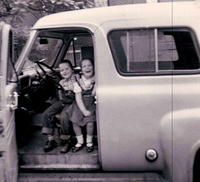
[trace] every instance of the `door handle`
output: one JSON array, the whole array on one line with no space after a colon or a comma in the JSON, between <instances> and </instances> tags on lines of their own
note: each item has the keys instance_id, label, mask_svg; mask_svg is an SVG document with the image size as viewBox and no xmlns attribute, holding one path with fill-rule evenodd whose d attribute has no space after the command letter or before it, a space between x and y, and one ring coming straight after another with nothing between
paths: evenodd
<instances>
[{"instance_id":1,"label":"door handle","mask_svg":"<svg viewBox=\"0 0 200 182\"><path fill-rule=\"evenodd\" d=\"M11 110L13 110L17 109L18 105L18 93L17 92L13 92L10 96L10 102L9 100L10 104L8 105Z\"/></svg>"}]
</instances>

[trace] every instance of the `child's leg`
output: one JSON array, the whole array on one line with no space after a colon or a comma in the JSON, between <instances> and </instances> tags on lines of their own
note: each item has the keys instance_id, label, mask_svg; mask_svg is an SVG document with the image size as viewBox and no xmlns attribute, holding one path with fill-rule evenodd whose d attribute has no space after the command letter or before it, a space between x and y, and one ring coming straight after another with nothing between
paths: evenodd
<instances>
[{"instance_id":1,"label":"child's leg","mask_svg":"<svg viewBox=\"0 0 200 182\"><path fill-rule=\"evenodd\" d=\"M93 136L94 130L94 123L92 122L88 122L86 126L87 134L88 135Z\"/></svg>"},{"instance_id":2,"label":"child's leg","mask_svg":"<svg viewBox=\"0 0 200 182\"><path fill-rule=\"evenodd\" d=\"M56 141L54 139L54 115L62 109L62 106L60 102L57 102L55 103L48 108L43 114L43 126L42 133L47 135L47 139L48 139L46 143L45 142L44 151L47 152L53 150L56 146Z\"/></svg>"},{"instance_id":3,"label":"child's leg","mask_svg":"<svg viewBox=\"0 0 200 182\"><path fill-rule=\"evenodd\" d=\"M70 150L71 142L70 124L69 116L68 111L68 106L66 106L62 111L60 114L60 119L59 117L60 121L61 127L60 144L63 146L60 151L62 153L66 153Z\"/></svg>"},{"instance_id":4,"label":"child's leg","mask_svg":"<svg viewBox=\"0 0 200 182\"><path fill-rule=\"evenodd\" d=\"M86 126L87 134L86 140L87 144L88 147L88 145L91 146L93 142L92 143L94 128L94 123L93 122L89 122L89 124L88 122Z\"/></svg>"},{"instance_id":5,"label":"child's leg","mask_svg":"<svg viewBox=\"0 0 200 182\"><path fill-rule=\"evenodd\" d=\"M94 127L94 123L93 122L89 122L90 123L87 123L86 127L87 131L86 144L87 142L86 146L87 148L87 152L92 152L93 150L93 139Z\"/></svg>"},{"instance_id":6,"label":"child's leg","mask_svg":"<svg viewBox=\"0 0 200 182\"><path fill-rule=\"evenodd\" d=\"M66 106L62 111L60 114L60 118L58 119L60 119L61 129L61 134L60 138L63 140L69 140L71 135L70 130L70 123L68 109L69 106Z\"/></svg>"},{"instance_id":7,"label":"child's leg","mask_svg":"<svg viewBox=\"0 0 200 182\"><path fill-rule=\"evenodd\" d=\"M42 134L51 135L53 135L54 125L53 119L54 119L55 114L59 113L62 109L63 107L61 103L62 102L57 102L55 103L46 109L43 114L43 123Z\"/></svg>"},{"instance_id":8,"label":"child's leg","mask_svg":"<svg viewBox=\"0 0 200 182\"><path fill-rule=\"evenodd\" d=\"M76 135L77 140L77 144L72 148L72 152L76 152L80 150L82 148L84 141L83 135L82 134L81 127L78 125L74 123L73 124L73 128Z\"/></svg>"},{"instance_id":9,"label":"child's leg","mask_svg":"<svg viewBox=\"0 0 200 182\"><path fill-rule=\"evenodd\" d=\"M80 126L74 123L73 124L73 128L76 135L77 136L81 136L82 135L82 131Z\"/></svg>"},{"instance_id":10,"label":"child's leg","mask_svg":"<svg viewBox=\"0 0 200 182\"><path fill-rule=\"evenodd\" d=\"M79 125L73 123L73 128L76 135L77 140L77 144L83 144L84 142L82 133L81 128Z\"/></svg>"}]
</instances>

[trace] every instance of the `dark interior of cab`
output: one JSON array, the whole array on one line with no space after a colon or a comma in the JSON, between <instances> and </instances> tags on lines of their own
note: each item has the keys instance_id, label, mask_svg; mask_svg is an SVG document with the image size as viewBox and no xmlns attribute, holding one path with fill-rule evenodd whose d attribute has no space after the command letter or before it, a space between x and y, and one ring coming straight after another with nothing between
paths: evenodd
<instances>
[{"instance_id":1,"label":"dark interior of cab","mask_svg":"<svg viewBox=\"0 0 200 182\"><path fill-rule=\"evenodd\" d=\"M34 74L28 74L22 73L19 78L17 90L19 96L18 101L18 107L15 113L16 121L16 134L18 149L19 163L19 167L21 171L28 170L62 170L71 171L94 170L98 170L100 167L98 160L97 133L95 130L94 143L94 151L91 153L87 153L85 147L83 149L76 153L71 152L71 149L68 153L62 154L60 153L59 136L60 132L59 123L59 119L55 119L55 123L54 133L56 140L59 146L53 150L49 152L44 152L43 147L44 147L45 139L41 133L43 116L43 112L54 102L58 92L60 88L59 81L61 78L55 63L50 66L44 62L40 61L33 61L37 68ZM93 57L93 47L90 45L83 46L77 50L75 50L75 47L65 40L65 45L68 44L65 51L58 51L58 54L60 54L68 51L70 46L72 47L72 50L81 54L80 58L89 58ZM75 68L75 73L79 75L81 70L78 67L78 63L74 64L75 61L73 59L73 65ZM56 32L54 31L51 35L55 35L60 36L66 34L66 32L60 31ZM74 145L76 141L72 128L72 141L71 145ZM56 57L62 59L66 58L64 54L62 56L58 55ZM45 44L48 42L43 39L40 43ZM46 35L50 36L50 32L47 32ZM72 54L75 56L75 53ZM42 35L45 33L41 33ZM77 37L77 31L76 34Z\"/></svg>"}]
</instances>

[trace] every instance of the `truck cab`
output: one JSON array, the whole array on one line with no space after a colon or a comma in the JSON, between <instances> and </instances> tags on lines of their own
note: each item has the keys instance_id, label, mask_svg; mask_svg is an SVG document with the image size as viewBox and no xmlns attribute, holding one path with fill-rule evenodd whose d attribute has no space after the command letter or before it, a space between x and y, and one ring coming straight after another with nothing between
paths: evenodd
<instances>
[{"instance_id":1,"label":"truck cab","mask_svg":"<svg viewBox=\"0 0 200 182\"><path fill-rule=\"evenodd\" d=\"M3 181L13 182L26 180L25 174L30 172L35 174L42 171L47 179L47 173L64 171L64 175L73 176L70 180L77 179L74 174L81 172L86 176L90 173L94 175L98 173L97 179L104 180L119 180L187 182L195 182L199 180L200 140L200 59L200 2L188 2L154 3L98 8L53 14L39 19L31 29L29 38L19 58L15 63L12 48L12 30L10 26L4 23L0 24L1 39L0 66L1 91L0 98L0 176ZM51 103L51 99L55 97L59 79L58 66L62 59L70 59L77 75L81 74L80 61L85 58L94 60L95 70L96 98L96 125L95 140L96 146L94 152L87 154L84 149L76 154L70 152L66 154L60 154L57 149L49 153L45 153L42 149L43 140L41 132L42 120L42 113ZM95 177L87 177L92 181ZM113 175L107 178L107 174Z\"/></svg>"}]
</instances>

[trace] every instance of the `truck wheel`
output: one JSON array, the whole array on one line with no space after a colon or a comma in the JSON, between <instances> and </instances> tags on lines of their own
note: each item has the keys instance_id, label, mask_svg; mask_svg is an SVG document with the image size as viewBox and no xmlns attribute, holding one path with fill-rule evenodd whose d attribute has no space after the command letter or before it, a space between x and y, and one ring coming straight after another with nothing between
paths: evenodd
<instances>
[{"instance_id":1,"label":"truck wheel","mask_svg":"<svg viewBox=\"0 0 200 182\"><path fill-rule=\"evenodd\" d=\"M199 149L196 154L194 161L193 170L193 182L199 182L200 180L200 149Z\"/></svg>"}]
</instances>

